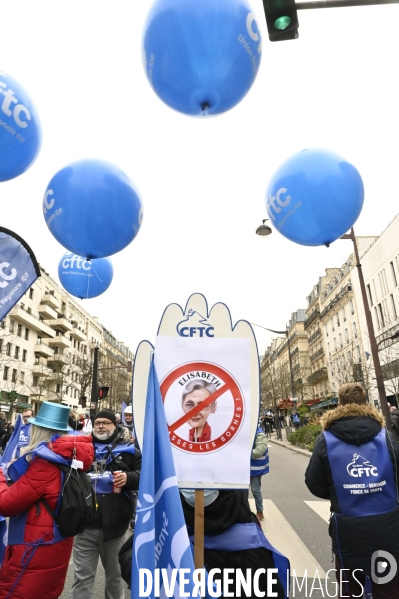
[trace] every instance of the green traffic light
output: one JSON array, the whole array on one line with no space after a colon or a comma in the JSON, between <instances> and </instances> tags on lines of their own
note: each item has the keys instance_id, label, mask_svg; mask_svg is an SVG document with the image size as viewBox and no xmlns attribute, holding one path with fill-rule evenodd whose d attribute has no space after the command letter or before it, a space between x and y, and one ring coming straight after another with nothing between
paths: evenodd
<instances>
[{"instance_id":1,"label":"green traffic light","mask_svg":"<svg viewBox=\"0 0 399 599\"><path fill-rule=\"evenodd\" d=\"M277 18L274 23L275 28L279 30L284 30L289 26L291 22L291 18L288 16L282 16L278 18Z\"/></svg>"}]
</instances>

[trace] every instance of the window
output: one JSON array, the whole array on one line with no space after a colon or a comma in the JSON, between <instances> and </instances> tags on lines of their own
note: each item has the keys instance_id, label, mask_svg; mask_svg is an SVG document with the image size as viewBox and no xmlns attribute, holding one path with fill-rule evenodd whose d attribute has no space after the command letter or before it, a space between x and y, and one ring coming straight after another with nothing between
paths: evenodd
<instances>
[{"instance_id":1,"label":"window","mask_svg":"<svg viewBox=\"0 0 399 599\"><path fill-rule=\"evenodd\" d=\"M8 380L8 377L9 367L5 366L3 372L3 380Z\"/></svg>"},{"instance_id":2,"label":"window","mask_svg":"<svg viewBox=\"0 0 399 599\"><path fill-rule=\"evenodd\" d=\"M356 322L353 322L352 325L353 330L353 334L354 338L357 338L358 335L357 330Z\"/></svg>"},{"instance_id":3,"label":"window","mask_svg":"<svg viewBox=\"0 0 399 599\"><path fill-rule=\"evenodd\" d=\"M358 346L356 346L357 360L359 364L361 361L361 356L360 347Z\"/></svg>"},{"instance_id":4,"label":"window","mask_svg":"<svg viewBox=\"0 0 399 599\"><path fill-rule=\"evenodd\" d=\"M346 315L344 307L342 310L342 318L343 322L346 322Z\"/></svg>"},{"instance_id":5,"label":"window","mask_svg":"<svg viewBox=\"0 0 399 599\"><path fill-rule=\"evenodd\" d=\"M11 349L12 345L11 343L7 343L6 350L6 354L7 356L11 356Z\"/></svg>"},{"instance_id":6,"label":"window","mask_svg":"<svg viewBox=\"0 0 399 599\"><path fill-rule=\"evenodd\" d=\"M341 349L343 346L342 336L340 332L339 337L339 341Z\"/></svg>"},{"instance_id":7,"label":"window","mask_svg":"<svg viewBox=\"0 0 399 599\"><path fill-rule=\"evenodd\" d=\"M345 343L348 343L349 342L349 338L348 329L345 329L344 333L345 337Z\"/></svg>"},{"instance_id":8,"label":"window","mask_svg":"<svg viewBox=\"0 0 399 599\"><path fill-rule=\"evenodd\" d=\"M22 361L25 362L26 362L27 355L27 351L25 348L22 353Z\"/></svg>"},{"instance_id":9,"label":"window","mask_svg":"<svg viewBox=\"0 0 399 599\"><path fill-rule=\"evenodd\" d=\"M20 324L18 324L17 331L17 336L21 337L22 335L22 325Z\"/></svg>"},{"instance_id":10,"label":"window","mask_svg":"<svg viewBox=\"0 0 399 599\"><path fill-rule=\"evenodd\" d=\"M354 315L354 307L353 300L350 300L349 304L350 306L351 315Z\"/></svg>"},{"instance_id":11,"label":"window","mask_svg":"<svg viewBox=\"0 0 399 599\"><path fill-rule=\"evenodd\" d=\"M34 290L31 288L30 287L29 294L29 299L33 299L34 294Z\"/></svg>"},{"instance_id":12,"label":"window","mask_svg":"<svg viewBox=\"0 0 399 599\"><path fill-rule=\"evenodd\" d=\"M330 343L327 343L327 347L328 355L331 356L330 345Z\"/></svg>"},{"instance_id":13,"label":"window","mask_svg":"<svg viewBox=\"0 0 399 599\"><path fill-rule=\"evenodd\" d=\"M349 364L352 365L353 362L352 355L351 351L348 351L347 354L347 359Z\"/></svg>"},{"instance_id":14,"label":"window","mask_svg":"<svg viewBox=\"0 0 399 599\"><path fill-rule=\"evenodd\" d=\"M370 305L373 306L373 299L371 289L369 283L367 286L368 297L369 296Z\"/></svg>"},{"instance_id":15,"label":"window","mask_svg":"<svg viewBox=\"0 0 399 599\"><path fill-rule=\"evenodd\" d=\"M41 344L42 342L42 337L39 335L37 335L37 344Z\"/></svg>"},{"instance_id":16,"label":"window","mask_svg":"<svg viewBox=\"0 0 399 599\"><path fill-rule=\"evenodd\" d=\"M23 384L25 379L25 373L26 372L22 371L20 373L20 383Z\"/></svg>"},{"instance_id":17,"label":"window","mask_svg":"<svg viewBox=\"0 0 399 599\"><path fill-rule=\"evenodd\" d=\"M12 372L12 382L15 383L16 383L17 379L17 369L13 369Z\"/></svg>"},{"instance_id":18,"label":"window","mask_svg":"<svg viewBox=\"0 0 399 599\"><path fill-rule=\"evenodd\" d=\"M340 325L340 322L339 315L338 313L336 317L337 327L341 326Z\"/></svg>"},{"instance_id":19,"label":"window","mask_svg":"<svg viewBox=\"0 0 399 599\"><path fill-rule=\"evenodd\" d=\"M1 322L1 328L4 329L5 327L5 320L4 318Z\"/></svg>"},{"instance_id":20,"label":"window","mask_svg":"<svg viewBox=\"0 0 399 599\"><path fill-rule=\"evenodd\" d=\"M396 321L397 318L397 315L395 303L393 294L391 294L391 300L393 315Z\"/></svg>"},{"instance_id":21,"label":"window","mask_svg":"<svg viewBox=\"0 0 399 599\"><path fill-rule=\"evenodd\" d=\"M14 358L17 359L19 358L19 354L20 348L21 347L15 346Z\"/></svg>"},{"instance_id":22,"label":"window","mask_svg":"<svg viewBox=\"0 0 399 599\"><path fill-rule=\"evenodd\" d=\"M385 322L383 308L381 304L382 303L378 304L378 309L381 325L383 329L385 326Z\"/></svg>"},{"instance_id":23,"label":"window","mask_svg":"<svg viewBox=\"0 0 399 599\"><path fill-rule=\"evenodd\" d=\"M29 340L29 329L27 328L25 328L25 340Z\"/></svg>"},{"instance_id":24,"label":"window","mask_svg":"<svg viewBox=\"0 0 399 599\"><path fill-rule=\"evenodd\" d=\"M33 376L33 386L38 386L39 382L39 377L37 376Z\"/></svg>"},{"instance_id":25,"label":"window","mask_svg":"<svg viewBox=\"0 0 399 599\"><path fill-rule=\"evenodd\" d=\"M334 343L334 351L337 351L337 342L335 337L333 341Z\"/></svg>"},{"instance_id":26,"label":"window","mask_svg":"<svg viewBox=\"0 0 399 599\"><path fill-rule=\"evenodd\" d=\"M396 275L394 266L393 262L390 262L392 276L394 284L394 286L396 286L398 285Z\"/></svg>"},{"instance_id":27,"label":"window","mask_svg":"<svg viewBox=\"0 0 399 599\"><path fill-rule=\"evenodd\" d=\"M59 384L57 384L56 387L56 393L60 393L61 389L61 385Z\"/></svg>"},{"instance_id":28,"label":"window","mask_svg":"<svg viewBox=\"0 0 399 599\"><path fill-rule=\"evenodd\" d=\"M9 329L10 333L14 333L15 325L15 324L14 320L10 318L10 320Z\"/></svg>"}]
</instances>

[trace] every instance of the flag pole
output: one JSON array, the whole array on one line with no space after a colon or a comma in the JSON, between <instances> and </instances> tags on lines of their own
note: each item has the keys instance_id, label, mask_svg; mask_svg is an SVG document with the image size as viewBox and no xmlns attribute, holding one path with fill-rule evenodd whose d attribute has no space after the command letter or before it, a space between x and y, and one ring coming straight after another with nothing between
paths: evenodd
<instances>
[{"instance_id":1,"label":"flag pole","mask_svg":"<svg viewBox=\"0 0 399 599\"><path fill-rule=\"evenodd\" d=\"M204 568L204 489L195 490L194 525L194 564L196 569L200 569Z\"/></svg>"}]
</instances>

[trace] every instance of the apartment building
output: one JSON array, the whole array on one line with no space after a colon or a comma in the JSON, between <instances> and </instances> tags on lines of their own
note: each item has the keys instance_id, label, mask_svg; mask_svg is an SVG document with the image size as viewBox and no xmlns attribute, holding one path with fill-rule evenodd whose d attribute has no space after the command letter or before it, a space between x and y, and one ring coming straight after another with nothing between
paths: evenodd
<instances>
[{"instance_id":1,"label":"apartment building","mask_svg":"<svg viewBox=\"0 0 399 599\"><path fill-rule=\"evenodd\" d=\"M107 367L124 366L125 396L129 397L131 385L131 375L126 372L127 360L133 361L133 354L124 344L120 342L94 317L84 310L78 302L58 285L41 266L41 276L0 323L0 409L7 412L18 406L31 405L36 412L42 401L57 401L76 408L90 397L92 376L92 356L95 347L100 347L100 368L104 358ZM115 396L114 406L120 405Z\"/></svg>"}]
</instances>

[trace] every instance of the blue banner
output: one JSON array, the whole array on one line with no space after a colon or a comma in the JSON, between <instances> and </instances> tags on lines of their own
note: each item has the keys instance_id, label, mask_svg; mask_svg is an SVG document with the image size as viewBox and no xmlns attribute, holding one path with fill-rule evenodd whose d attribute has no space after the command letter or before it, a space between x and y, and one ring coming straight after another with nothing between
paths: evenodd
<instances>
[{"instance_id":1,"label":"blue banner","mask_svg":"<svg viewBox=\"0 0 399 599\"><path fill-rule=\"evenodd\" d=\"M32 251L25 241L16 234L7 229L0 227L0 322L26 292L40 275L40 268Z\"/></svg>"},{"instance_id":2,"label":"blue banner","mask_svg":"<svg viewBox=\"0 0 399 599\"><path fill-rule=\"evenodd\" d=\"M138 497L132 561L132 597L140 597L140 570L142 570L142 581L144 569L150 572L153 583L151 593L147 596L151 599L159 595L154 576L156 570L165 569L168 574L167 585L173 577L172 570L187 569L191 573L186 575L185 591L191 596L194 585L192 579L194 564L177 484L168 431L162 400L153 362L150 369L146 406L143 440L143 459ZM179 575L178 572L173 591L169 596L180 597ZM165 592L165 580L161 574L159 585L161 597ZM145 589L151 577L146 577Z\"/></svg>"}]
</instances>

